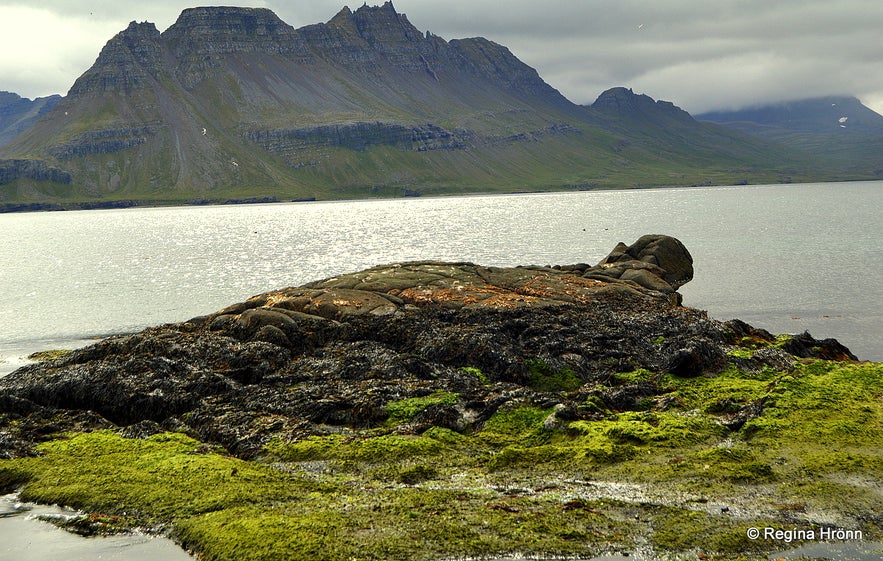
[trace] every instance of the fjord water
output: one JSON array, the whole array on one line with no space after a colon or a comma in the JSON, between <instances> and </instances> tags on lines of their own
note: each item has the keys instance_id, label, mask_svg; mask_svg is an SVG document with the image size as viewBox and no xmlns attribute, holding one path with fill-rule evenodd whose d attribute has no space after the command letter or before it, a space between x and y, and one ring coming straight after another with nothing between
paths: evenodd
<instances>
[{"instance_id":1,"label":"fjord water","mask_svg":"<svg viewBox=\"0 0 883 561\"><path fill-rule=\"evenodd\" d=\"M89 339L209 313L258 293L390 262L426 259L464 261L493 265L597 263L620 241L631 243L644 233L664 233L681 239L694 257L695 279L681 289L685 305L704 309L717 319L739 318L778 334L809 331L817 338L836 337L862 359L883 361L883 182L652 189L539 194L200 207L151 208L0 215L0 362L0 373L9 373L29 351L78 345Z\"/></svg>"}]
</instances>

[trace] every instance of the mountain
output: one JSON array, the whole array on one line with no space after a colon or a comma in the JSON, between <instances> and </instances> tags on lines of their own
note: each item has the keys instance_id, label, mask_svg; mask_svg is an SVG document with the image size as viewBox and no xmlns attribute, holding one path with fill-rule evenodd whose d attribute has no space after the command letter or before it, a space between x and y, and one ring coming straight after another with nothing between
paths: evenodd
<instances>
[{"instance_id":1,"label":"mountain","mask_svg":"<svg viewBox=\"0 0 883 561\"><path fill-rule=\"evenodd\" d=\"M41 116L48 111L60 100L62 96L56 95L30 100L10 92L0 91L0 146L7 144L19 134L28 128Z\"/></svg>"},{"instance_id":2,"label":"mountain","mask_svg":"<svg viewBox=\"0 0 883 561\"><path fill-rule=\"evenodd\" d=\"M759 132L773 129L820 134L856 134L868 136L883 136L883 117L864 105L856 97L821 97L752 107L735 111L712 112L698 115L697 119L735 126L750 132Z\"/></svg>"},{"instance_id":3,"label":"mountain","mask_svg":"<svg viewBox=\"0 0 883 561\"><path fill-rule=\"evenodd\" d=\"M824 159L841 168L879 176L883 175L883 116L864 106L858 98L837 96L807 99L752 107L736 111L714 112L698 115L697 119L716 123L760 137L784 144L818 158Z\"/></svg>"},{"instance_id":4,"label":"mountain","mask_svg":"<svg viewBox=\"0 0 883 561\"><path fill-rule=\"evenodd\" d=\"M800 154L755 138L698 122L670 103L656 102L619 87L603 94L590 108L571 103L505 47L483 38L449 40L418 30L388 2L378 7L344 8L328 22L295 29L267 9L218 7L185 9L175 23L161 34L152 23L132 23L105 45L92 67L75 82L65 98L0 152L0 204L45 201L67 205L115 202L120 204L388 196L485 191L505 192L557 188L772 181L819 176L825 170Z\"/></svg>"},{"instance_id":5,"label":"mountain","mask_svg":"<svg viewBox=\"0 0 883 561\"><path fill-rule=\"evenodd\" d=\"M763 174L778 170L776 181L789 181L803 173L816 169L817 165L798 153L776 143L763 140L724 127L698 121L685 111L668 101L657 101L646 95L636 94L630 89L618 87L603 92L589 109L604 129L622 138L623 145L634 151L640 150L644 153L641 159L655 175L648 180L658 183L668 180L674 183L687 178L690 169L722 167L730 163L730 174L722 173L719 177L733 183L744 183Z\"/></svg>"}]
</instances>

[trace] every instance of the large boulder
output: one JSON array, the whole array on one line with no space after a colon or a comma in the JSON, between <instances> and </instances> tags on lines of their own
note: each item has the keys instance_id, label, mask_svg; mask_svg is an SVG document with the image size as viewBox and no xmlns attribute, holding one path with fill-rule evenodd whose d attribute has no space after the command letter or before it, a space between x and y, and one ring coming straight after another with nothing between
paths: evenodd
<instances>
[{"instance_id":1,"label":"large boulder","mask_svg":"<svg viewBox=\"0 0 883 561\"><path fill-rule=\"evenodd\" d=\"M636 242L629 246L621 242L597 265L586 270L584 276L597 279L610 278L633 282L645 288L666 293L673 293L693 278L693 259L686 247L678 239L665 235L654 234L641 236Z\"/></svg>"}]
</instances>

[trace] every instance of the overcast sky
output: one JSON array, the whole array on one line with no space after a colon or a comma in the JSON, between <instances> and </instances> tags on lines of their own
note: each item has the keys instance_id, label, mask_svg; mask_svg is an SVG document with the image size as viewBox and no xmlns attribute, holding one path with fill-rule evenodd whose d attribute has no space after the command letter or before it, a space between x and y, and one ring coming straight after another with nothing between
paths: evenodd
<instances>
[{"instance_id":1,"label":"overcast sky","mask_svg":"<svg viewBox=\"0 0 883 561\"><path fill-rule=\"evenodd\" d=\"M588 104L609 87L626 86L657 99L667 100L695 114L708 110L734 108L768 102L828 95L853 95L883 114L883 5L877 0L397 0L393 4L419 29L449 39L482 36L508 47L518 58L538 70L543 79L576 103ZM163 32L184 8L205 4L188 0L47 0L35 1L0 0L0 88L29 98L67 92L75 79L91 66L105 42L133 21L151 21ZM294 28L330 20L346 3L340 0L245 0L220 3L270 8ZM361 0L348 5L356 10Z\"/></svg>"}]
</instances>

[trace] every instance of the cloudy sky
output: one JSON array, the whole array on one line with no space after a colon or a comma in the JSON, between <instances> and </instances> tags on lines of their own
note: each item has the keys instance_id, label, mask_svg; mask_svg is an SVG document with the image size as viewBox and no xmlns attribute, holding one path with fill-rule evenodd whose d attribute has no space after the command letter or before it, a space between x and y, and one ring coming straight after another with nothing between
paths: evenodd
<instances>
[{"instance_id":1,"label":"cloudy sky","mask_svg":"<svg viewBox=\"0 0 883 561\"><path fill-rule=\"evenodd\" d=\"M883 114L883 6L876 0L397 0L393 4L419 29L449 39L482 36L509 47L516 56L539 71L542 77L575 103L589 104L608 87L626 86L657 99L669 100L692 113L823 95L853 95ZM77 77L90 67L104 43L134 20L154 22L161 31L172 25L182 9L201 4L192 0L43 0L39 1L0 0L0 88L31 98L67 91ZM271 8L286 22L296 27L329 20L346 4L346 0L236 0L220 3ZM364 0L349 4L355 10Z\"/></svg>"}]
</instances>

